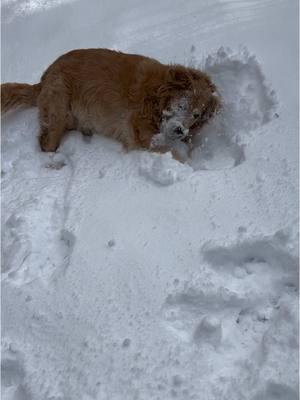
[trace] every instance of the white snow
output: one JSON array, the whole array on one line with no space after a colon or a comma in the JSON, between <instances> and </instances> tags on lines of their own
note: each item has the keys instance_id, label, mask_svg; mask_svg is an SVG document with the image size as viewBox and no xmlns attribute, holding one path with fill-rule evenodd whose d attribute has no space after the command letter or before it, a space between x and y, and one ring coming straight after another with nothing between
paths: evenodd
<instances>
[{"instance_id":1,"label":"white snow","mask_svg":"<svg viewBox=\"0 0 300 400\"><path fill-rule=\"evenodd\" d=\"M37 82L44 69L59 55L74 48L105 47L152 56L164 62L175 62L202 68L211 75L222 97L223 109L206 127L189 161L181 165L169 155L140 152L125 153L120 144L101 136L88 138L75 131L67 135L57 154L40 153L37 141L38 127L36 108L9 114L2 119L2 399L7 400L166 400L175 398L182 400L297 400L298 394L298 2L294 0L166 0L162 1L4 0L2 6L2 81Z\"/></svg>"}]
</instances>

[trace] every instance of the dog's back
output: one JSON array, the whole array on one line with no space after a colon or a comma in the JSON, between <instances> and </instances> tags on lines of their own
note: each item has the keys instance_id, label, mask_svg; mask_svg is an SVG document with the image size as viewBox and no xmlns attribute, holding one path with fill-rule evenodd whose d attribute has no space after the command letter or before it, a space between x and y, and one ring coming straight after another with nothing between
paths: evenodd
<instances>
[{"instance_id":1,"label":"dog's back","mask_svg":"<svg viewBox=\"0 0 300 400\"><path fill-rule=\"evenodd\" d=\"M140 82L143 78L143 70L155 67L159 69L164 69L163 65L152 59L137 55L130 55L104 49L88 49L69 52L58 59L48 68L42 77L42 88L54 89L57 81L61 91L62 90L61 79L62 77L69 102L71 114L73 115L75 128L80 130L98 132L113 137L125 142L127 137L121 138L123 131L127 136L129 114L140 104Z\"/></svg>"}]
</instances>

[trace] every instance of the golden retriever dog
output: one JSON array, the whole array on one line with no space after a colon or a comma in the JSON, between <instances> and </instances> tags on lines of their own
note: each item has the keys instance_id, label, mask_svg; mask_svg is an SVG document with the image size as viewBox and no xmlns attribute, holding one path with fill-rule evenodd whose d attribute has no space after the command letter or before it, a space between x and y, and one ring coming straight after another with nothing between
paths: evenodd
<instances>
[{"instance_id":1,"label":"golden retriever dog","mask_svg":"<svg viewBox=\"0 0 300 400\"><path fill-rule=\"evenodd\" d=\"M138 55L132 55L106 49L83 49L69 52L61 56L46 70L38 84L5 83L1 85L1 108L3 112L19 106L37 106L39 111L40 130L39 139L41 150L53 153L58 147L66 130L78 130L87 135L98 133L119 140L128 150L143 149L161 152L172 151L172 141L181 141L188 142L216 112L220 106L220 101L216 93L216 88L207 75L199 70L178 65L165 65L154 59ZM154 142L153 137L158 134L162 134L169 139L162 144Z\"/></svg>"}]
</instances>

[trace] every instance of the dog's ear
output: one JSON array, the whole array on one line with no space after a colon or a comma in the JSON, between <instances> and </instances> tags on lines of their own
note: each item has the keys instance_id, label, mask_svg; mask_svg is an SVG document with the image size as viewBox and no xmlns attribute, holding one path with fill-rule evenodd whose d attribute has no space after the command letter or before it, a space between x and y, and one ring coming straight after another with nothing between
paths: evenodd
<instances>
[{"instance_id":1,"label":"dog's ear","mask_svg":"<svg viewBox=\"0 0 300 400\"><path fill-rule=\"evenodd\" d=\"M203 89L208 88L213 92L215 92L216 88L207 74L199 70L191 68L187 68L179 65L174 65L169 68L168 78L168 82L172 85L178 88L187 90L192 88L194 83L197 82L203 86Z\"/></svg>"},{"instance_id":2,"label":"dog's ear","mask_svg":"<svg viewBox=\"0 0 300 400\"><path fill-rule=\"evenodd\" d=\"M213 92L217 91L216 90L216 87L212 82L209 76L205 73L199 70L191 68L190 70L189 68L190 75L194 82L195 81L201 81L206 84L209 89Z\"/></svg>"},{"instance_id":3,"label":"dog's ear","mask_svg":"<svg viewBox=\"0 0 300 400\"><path fill-rule=\"evenodd\" d=\"M168 81L175 86L179 86L182 88L186 89L190 88L192 83L191 81L191 77L188 70L187 69L183 67L178 65L174 65L169 68L168 75Z\"/></svg>"},{"instance_id":4,"label":"dog's ear","mask_svg":"<svg viewBox=\"0 0 300 400\"><path fill-rule=\"evenodd\" d=\"M197 69L190 68L189 71L190 76L194 81L198 81L203 80L206 76L203 72L196 70Z\"/></svg>"}]
</instances>

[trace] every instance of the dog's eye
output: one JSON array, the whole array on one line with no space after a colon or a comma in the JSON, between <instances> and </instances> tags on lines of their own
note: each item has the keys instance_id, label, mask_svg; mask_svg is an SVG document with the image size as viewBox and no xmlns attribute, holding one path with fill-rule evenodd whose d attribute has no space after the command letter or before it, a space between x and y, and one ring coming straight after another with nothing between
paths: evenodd
<instances>
[{"instance_id":1,"label":"dog's eye","mask_svg":"<svg viewBox=\"0 0 300 400\"><path fill-rule=\"evenodd\" d=\"M194 114L193 112L193 117L196 119L200 117L200 113L196 112Z\"/></svg>"}]
</instances>

